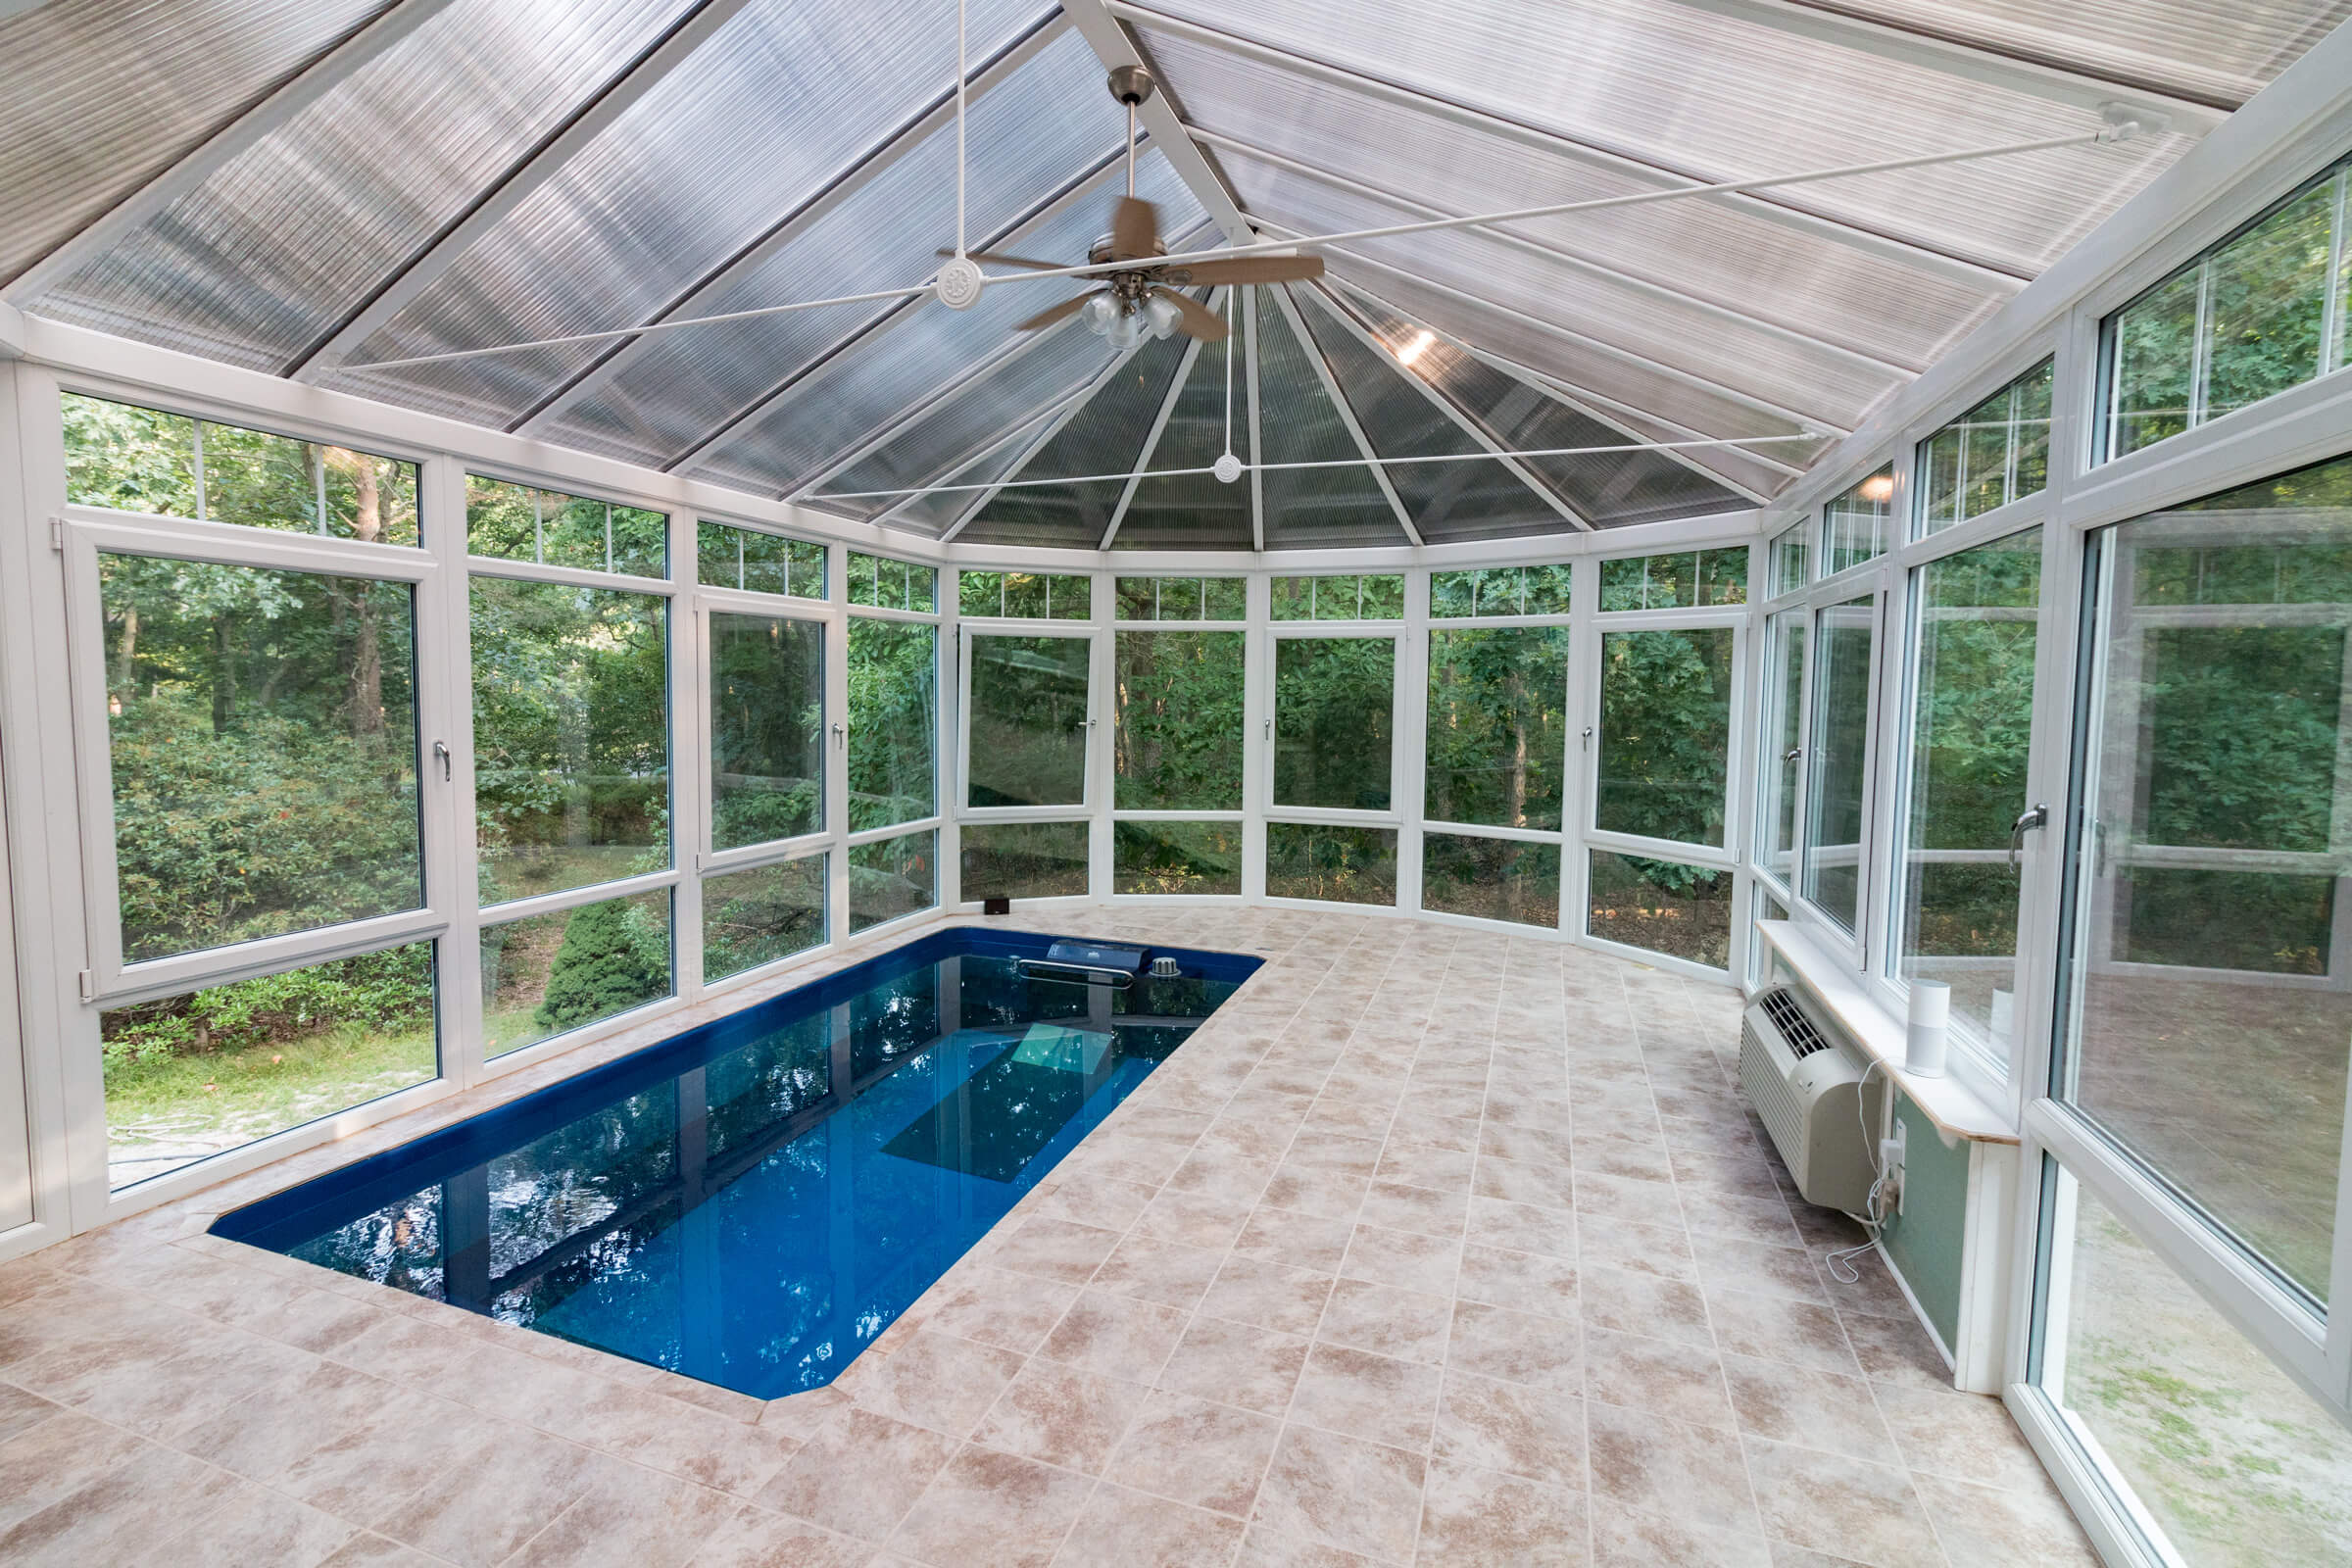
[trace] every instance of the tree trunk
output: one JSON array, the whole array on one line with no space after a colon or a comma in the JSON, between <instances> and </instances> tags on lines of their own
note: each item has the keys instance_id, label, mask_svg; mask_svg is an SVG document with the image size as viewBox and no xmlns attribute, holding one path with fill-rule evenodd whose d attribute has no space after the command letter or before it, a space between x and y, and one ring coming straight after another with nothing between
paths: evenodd
<instances>
[{"instance_id":1,"label":"tree trunk","mask_svg":"<svg viewBox=\"0 0 2352 1568\"><path fill-rule=\"evenodd\" d=\"M140 626L140 618L135 603L126 603L120 618L121 629L117 647L113 686L116 697L126 700L134 695L132 682L135 671L135 658Z\"/></svg>"},{"instance_id":2,"label":"tree trunk","mask_svg":"<svg viewBox=\"0 0 2352 1568\"><path fill-rule=\"evenodd\" d=\"M237 681L233 645L230 633L231 616L217 613L211 620L212 688L212 725L216 737L227 733L234 715Z\"/></svg>"}]
</instances>

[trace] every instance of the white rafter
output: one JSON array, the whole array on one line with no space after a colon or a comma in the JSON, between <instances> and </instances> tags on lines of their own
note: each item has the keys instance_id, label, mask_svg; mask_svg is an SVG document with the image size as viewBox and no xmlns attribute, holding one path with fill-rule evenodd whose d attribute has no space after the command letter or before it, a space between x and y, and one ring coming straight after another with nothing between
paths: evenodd
<instances>
[{"instance_id":1,"label":"white rafter","mask_svg":"<svg viewBox=\"0 0 2352 1568\"><path fill-rule=\"evenodd\" d=\"M1168 390L1150 427L1132 471L1118 498L1098 548L1106 551L1111 547L1133 498L1141 484L1149 475L1150 465L1202 351L1202 343L1196 338L1189 340Z\"/></svg>"},{"instance_id":2,"label":"white rafter","mask_svg":"<svg viewBox=\"0 0 2352 1568\"><path fill-rule=\"evenodd\" d=\"M1425 543L1408 511L1394 487L1369 441L1289 293L1287 284L1270 285L1276 304L1339 416L1366 462L1366 467L1393 510L1397 522L1411 544L1417 547Z\"/></svg>"},{"instance_id":3,"label":"white rafter","mask_svg":"<svg viewBox=\"0 0 2352 1568\"><path fill-rule=\"evenodd\" d=\"M1232 243L1246 243L1255 238L1250 220L1197 145L1190 139L1167 93L1163 77L1160 90L1136 108L1136 118L1157 144L1178 175ZM1103 0L1062 0L1062 8L1107 71L1123 66L1150 65Z\"/></svg>"}]
</instances>

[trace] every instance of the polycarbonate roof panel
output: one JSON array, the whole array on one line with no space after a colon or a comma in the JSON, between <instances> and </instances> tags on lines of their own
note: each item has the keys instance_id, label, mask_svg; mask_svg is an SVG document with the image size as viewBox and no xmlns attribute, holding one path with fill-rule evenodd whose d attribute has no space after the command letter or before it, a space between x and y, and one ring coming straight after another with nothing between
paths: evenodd
<instances>
[{"instance_id":1,"label":"polycarbonate roof panel","mask_svg":"<svg viewBox=\"0 0 2352 1568\"><path fill-rule=\"evenodd\" d=\"M1277 290L1254 289L1259 418L1257 461L1264 465L1355 463L1351 466L1266 469L1259 476L1265 546L1270 549L1404 543L1403 528L1340 413L1327 394L1309 350L1299 342L1277 302Z\"/></svg>"},{"instance_id":2,"label":"polycarbonate roof panel","mask_svg":"<svg viewBox=\"0 0 2352 1568\"><path fill-rule=\"evenodd\" d=\"M1385 472L1426 541L1574 530L1576 523L1501 462L1468 460L1490 450L1464 429L1391 355L1375 350L1330 311L1318 290L1292 290L1294 300L1375 453L1385 459L1441 458L1454 461L1394 464Z\"/></svg>"},{"instance_id":3,"label":"polycarbonate roof panel","mask_svg":"<svg viewBox=\"0 0 2352 1568\"><path fill-rule=\"evenodd\" d=\"M1067 280L1046 279L1033 284L991 287L976 306L960 313L924 298L894 312L888 327L868 333L792 384L679 469L692 475L760 490L789 493L966 368L1004 346L1020 321L1073 292ZM1080 257L1106 226L1121 184L1105 178L1004 240L1004 248L1022 254ZM1158 205L1163 229L1182 234L1201 222L1201 211L1156 152L1139 161L1137 193ZM1006 423L1028 409L1006 408Z\"/></svg>"},{"instance_id":4,"label":"polycarbonate roof panel","mask_svg":"<svg viewBox=\"0 0 2352 1568\"><path fill-rule=\"evenodd\" d=\"M1476 358L1447 339L1434 336L1414 357L1410 370L1474 418L1500 447L1522 452L1621 446L1630 441L1673 442L1690 434L1659 422L1613 412L1605 421L1575 409L1550 392ZM1674 516L1749 506L1746 496L1717 487L1691 465L1769 495L1793 476L1756 462L1740 448L1712 448L1673 455L1658 453L1650 461L1666 466L1657 482L1673 493ZM1520 460L1584 516L1603 525L1652 518L1619 516L1606 497L1621 486L1618 476L1629 459L1598 452L1574 456ZM1417 341L1424 327L1352 292L1345 302L1384 345L1395 351ZM1807 446L1792 444L1785 456L1791 460L1808 452Z\"/></svg>"},{"instance_id":5,"label":"polycarbonate roof panel","mask_svg":"<svg viewBox=\"0 0 2352 1568\"><path fill-rule=\"evenodd\" d=\"M366 302L382 282L668 29L688 0L459 0L179 198L139 230L57 285L35 307L44 315L257 368L280 372Z\"/></svg>"},{"instance_id":6,"label":"polycarbonate roof panel","mask_svg":"<svg viewBox=\"0 0 2352 1568\"><path fill-rule=\"evenodd\" d=\"M971 463L938 481L944 489L909 499L876 519L882 526L911 530L936 539L983 499L981 492L960 487L992 485L1008 476L1035 438L1033 425L1016 432Z\"/></svg>"},{"instance_id":7,"label":"polycarbonate roof panel","mask_svg":"<svg viewBox=\"0 0 2352 1568\"><path fill-rule=\"evenodd\" d=\"M1796 230L1741 207L1714 201L1679 200L1568 214L1510 225L1508 230L1574 257L1917 371L2007 297L2009 288L1973 288L1943 274ZM1421 204L1397 219L1505 211L1543 201L1596 200L1653 191L1680 183L1531 146L1527 142L1146 29L1153 60L1181 84L1189 122L1328 176ZM1208 150L1237 179L1290 183L1311 178L1265 162L1243 173L1248 156L1222 144Z\"/></svg>"},{"instance_id":8,"label":"polycarbonate roof panel","mask_svg":"<svg viewBox=\"0 0 2352 1568\"><path fill-rule=\"evenodd\" d=\"M1250 548L1252 543L1251 488L1246 477L1227 485L1210 474L1194 472L1141 480L1132 495L1113 543L1128 548ZM1157 442L1145 461L1145 470L1197 469L1212 465L1226 451L1229 416L1236 455L1247 451L1250 427L1247 376L1238 355L1228 351L1241 340L1238 303L1230 308L1238 328L1227 340L1201 345ZM1223 295L1216 302L1221 315L1227 308Z\"/></svg>"},{"instance_id":9,"label":"polycarbonate roof panel","mask_svg":"<svg viewBox=\"0 0 2352 1568\"><path fill-rule=\"evenodd\" d=\"M0 141L0 281L14 276L132 194L390 6L391 0L79 0L44 5L0 22L0 119L9 128Z\"/></svg>"},{"instance_id":10,"label":"polycarbonate roof panel","mask_svg":"<svg viewBox=\"0 0 2352 1568\"><path fill-rule=\"evenodd\" d=\"M1992 49L2005 54L2232 109L2267 83L2318 39L2352 17L2352 0L2077 0L2058 7L2041 0L1842 0L1838 9L1923 33Z\"/></svg>"},{"instance_id":11,"label":"polycarbonate roof panel","mask_svg":"<svg viewBox=\"0 0 2352 1568\"><path fill-rule=\"evenodd\" d=\"M1564 25L1531 26L1529 10L1498 5L1430 6L1414 0L1164 0L1156 9L1683 173L1715 180L1778 174L2098 130L2096 113L1696 8L1650 0L1584 0ZM2117 145L2085 146L1855 177L1781 190L1771 199L2028 274L2037 271L2193 143L2167 133Z\"/></svg>"},{"instance_id":12,"label":"polycarbonate roof panel","mask_svg":"<svg viewBox=\"0 0 2352 1568\"><path fill-rule=\"evenodd\" d=\"M1083 389L1108 359L1104 344L1072 322L1033 340L1008 339L1000 346L1001 356L988 368L941 396L887 440L803 499L812 504L835 506L827 494L914 487L944 481L948 472L996 446L1015 424L1029 424L1040 408L1058 403ZM892 508L893 501L841 503L836 508L862 518Z\"/></svg>"},{"instance_id":13,"label":"polycarbonate roof panel","mask_svg":"<svg viewBox=\"0 0 2352 1568\"><path fill-rule=\"evenodd\" d=\"M1184 361L1187 338L1148 340L1123 363L1110 369L1089 399L1051 434L1012 477L1018 482L992 498L966 536L973 535L984 525L1004 542L1046 543L1092 548L1102 538L1125 485L1124 476L1138 467L1151 427ZM1118 474L1121 478L1073 485L1044 485L1041 480L1088 477Z\"/></svg>"},{"instance_id":14,"label":"polycarbonate roof panel","mask_svg":"<svg viewBox=\"0 0 2352 1568\"><path fill-rule=\"evenodd\" d=\"M955 136L952 120L859 167L835 197L793 220L799 203L816 188L800 165L796 194L779 196L764 215L774 240L752 250L749 209L713 203L730 216L724 244L703 244L693 209L669 212L675 239L646 225L657 219L655 193L633 183L620 193L639 204L604 221L593 208L569 217L535 205L525 212L556 226L531 236L502 228L498 270L468 262L378 334L356 360L606 329L653 319L691 289L694 296L678 316L700 316L920 284L939 265L934 251L955 241ZM610 357L620 384L598 388L563 420L532 432L640 462L668 462L846 335L891 309L870 303L534 353L373 372L357 363L322 378L328 384L491 424L514 425L576 378ZM1125 122L1100 90L1090 53L1064 35L969 106L969 228L980 237L1016 223L1116 149ZM721 133L662 153L657 162L685 159L710 182L751 177L727 165L747 161L745 142ZM583 278L585 300L548 288L532 249L508 250L519 237L591 253L583 260L549 260L547 279ZM591 242L563 225L574 220L610 230ZM931 94L913 93L901 106L912 121ZM649 269L646 281L598 275ZM788 117L789 105L768 103L762 117ZM652 258L664 248L680 252L677 266Z\"/></svg>"}]
</instances>

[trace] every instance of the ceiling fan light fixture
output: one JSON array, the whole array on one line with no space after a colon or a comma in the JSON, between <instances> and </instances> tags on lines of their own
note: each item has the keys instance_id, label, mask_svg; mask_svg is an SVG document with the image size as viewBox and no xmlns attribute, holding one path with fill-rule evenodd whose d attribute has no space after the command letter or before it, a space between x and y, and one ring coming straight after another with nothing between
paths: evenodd
<instances>
[{"instance_id":1,"label":"ceiling fan light fixture","mask_svg":"<svg viewBox=\"0 0 2352 1568\"><path fill-rule=\"evenodd\" d=\"M1169 338L1177 329L1183 318L1178 307L1167 299L1155 294L1144 303L1143 315L1148 318L1151 333L1155 338L1163 340Z\"/></svg>"}]
</instances>

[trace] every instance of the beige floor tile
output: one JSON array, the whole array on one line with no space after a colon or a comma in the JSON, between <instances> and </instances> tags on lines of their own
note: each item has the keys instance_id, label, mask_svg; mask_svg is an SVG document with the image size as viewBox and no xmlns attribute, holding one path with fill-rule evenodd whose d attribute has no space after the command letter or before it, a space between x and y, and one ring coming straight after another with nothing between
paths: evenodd
<instances>
[{"instance_id":1,"label":"beige floor tile","mask_svg":"<svg viewBox=\"0 0 2352 1568\"><path fill-rule=\"evenodd\" d=\"M875 1558L872 1544L818 1529L807 1522L746 1505L705 1540L693 1560L694 1568L864 1568Z\"/></svg>"},{"instance_id":2,"label":"beige floor tile","mask_svg":"<svg viewBox=\"0 0 2352 1568\"><path fill-rule=\"evenodd\" d=\"M1557 1209L1473 1196L1470 1201L1465 1236L1470 1243L1503 1249L1546 1254L1573 1260L1577 1251L1574 1216Z\"/></svg>"},{"instance_id":3,"label":"beige floor tile","mask_svg":"<svg viewBox=\"0 0 2352 1568\"><path fill-rule=\"evenodd\" d=\"M1200 1304L1200 1311L1212 1316L1300 1336L1312 1335L1321 1317L1335 1279L1332 1274L1291 1267L1258 1258L1235 1255L1227 1258Z\"/></svg>"},{"instance_id":4,"label":"beige floor tile","mask_svg":"<svg viewBox=\"0 0 2352 1568\"><path fill-rule=\"evenodd\" d=\"M1199 1507L1247 1518L1281 1432L1281 1423L1272 1417L1182 1395L1156 1391L1150 1396L1116 1451L1109 1473L1124 1483Z\"/></svg>"},{"instance_id":5,"label":"beige floor tile","mask_svg":"<svg viewBox=\"0 0 2352 1568\"><path fill-rule=\"evenodd\" d=\"M1351 1226L1344 1220L1260 1205L1252 1214L1233 1248L1237 1253L1308 1269L1336 1271L1347 1249Z\"/></svg>"},{"instance_id":6,"label":"beige floor tile","mask_svg":"<svg viewBox=\"0 0 2352 1568\"><path fill-rule=\"evenodd\" d=\"M1456 1301L1446 1356L1446 1366L1503 1380L1567 1393L1579 1392L1582 1385L1582 1348L1580 1324L1562 1319L1540 1317L1472 1301Z\"/></svg>"},{"instance_id":7,"label":"beige floor tile","mask_svg":"<svg viewBox=\"0 0 2352 1568\"><path fill-rule=\"evenodd\" d=\"M386 1537L470 1568L487 1568L503 1561L564 1513L590 1486L599 1457L594 1450L530 1430L509 1426L456 1448L446 1466L404 1494L388 1495L361 1521Z\"/></svg>"},{"instance_id":8,"label":"beige floor tile","mask_svg":"<svg viewBox=\"0 0 2352 1568\"><path fill-rule=\"evenodd\" d=\"M1025 1354L1034 1352L1077 1297L1077 1287L991 1268L976 1269L932 1314L925 1326L934 1332L947 1334Z\"/></svg>"},{"instance_id":9,"label":"beige floor tile","mask_svg":"<svg viewBox=\"0 0 2352 1568\"><path fill-rule=\"evenodd\" d=\"M1046 1358L1133 1383L1152 1384L1182 1332L1187 1317L1175 1309L1101 1291L1083 1291L1038 1353Z\"/></svg>"},{"instance_id":10,"label":"beige floor tile","mask_svg":"<svg viewBox=\"0 0 2352 1568\"><path fill-rule=\"evenodd\" d=\"M1051 1562L1095 1486L1089 1478L969 1444L942 1470L888 1541L891 1551L937 1568L1041 1568Z\"/></svg>"},{"instance_id":11,"label":"beige floor tile","mask_svg":"<svg viewBox=\"0 0 2352 1568\"><path fill-rule=\"evenodd\" d=\"M1731 1289L1707 1293L1707 1305L1718 1342L1726 1351L1779 1360L1833 1374L1859 1375L1862 1370L1837 1313L1819 1305Z\"/></svg>"},{"instance_id":12,"label":"beige floor tile","mask_svg":"<svg viewBox=\"0 0 2352 1568\"><path fill-rule=\"evenodd\" d=\"M1108 1256L1120 1238L1119 1232L1040 1216L1024 1220L1006 1236L990 1260L996 1267L1073 1284L1084 1284Z\"/></svg>"},{"instance_id":13,"label":"beige floor tile","mask_svg":"<svg viewBox=\"0 0 2352 1568\"><path fill-rule=\"evenodd\" d=\"M1353 1228L1339 1271L1342 1277L1436 1296L1451 1297L1463 1248L1458 1238L1361 1224Z\"/></svg>"},{"instance_id":14,"label":"beige floor tile","mask_svg":"<svg viewBox=\"0 0 2352 1568\"><path fill-rule=\"evenodd\" d=\"M580 1497L508 1561L515 1568L682 1568L696 1554L704 1541L730 1522L741 1506L738 1498L671 1477L655 1475L599 1455L598 1472Z\"/></svg>"},{"instance_id":15,"label":"beige floor tile","mask_svg":"<svg viewBox=\"0 0 2352 1568\"><path fill-rule=\"evenodd\" d=\"M849 1407L838 1412L827 1428L805 1446L753 1500L760 1506L796 1516L837 1532L877 1541L889 1534L957 1448L955 1442L938 1433Z\"/></svg>"},{"instance_id":16,"label":"beige floor tile","mask_svg":"<svg viewBox=\"0 0 2352 1568\"><path fill-rule=\"evenodd\" d=\"M1585 1418L1581 1399L1545 1391L1450 1370L1446 1373L1431 1450L1438 1458L1578 1490L1584 1488L1586 1455Z\"/></svg>"},{"instance_id":17,"label":"beige floor tile","mask_svg":"<svg viewBox=\"0 0 2352 1568\"><path fill-rule=\"evenodd\" d=\"M1290 1406L1289 1419L1393 1446L1420 1450L1428 1446L1444 1374L1438 1366L1408 1362L1327 1344L1317 1344L1304 1365Z\"/></svg>"},{"instance_id":18,"label":"beige floor tile","mask_svg":"<svg viewBox=\"0 0 2352 1568\"><path fill-rule=\"evenodd\" d=\"M1679 1224L1654 1225L1599 1214L1580 1214L1578 1218L1579 1262L1694 1283L1699 1277L1688 1234Z\"/></svg>"},{"instance_id":19,"label":"beige floor tile","mask_svg":"<svg viewBox=\"0 0 2352 1568\"><path fill-rule=\"evenodd\" d=\"M1239 1545L1245 1530L1244 1522L1106 1483L1088 1499L1054 1562L1066 1568L1200 1568L1227 1563Z\"/></svg>"},{"instance_id":20,"label":"beige floor tile","mask_svg":"<svg viewBox=\"0 0 2352 1568\"><path fill-rule=\"evenodd\" d=\"M1790 1446L1750 1439L1745 1445L1749 1468L1767 1533L1776 1540L1881 1568L1943 1568L1945 1560L1909 1476L1900 1468Z\"/></svg>"},{"instance_id":21,"label":"beige floor tile","mask_svg":"<svg viewBox=\"0 0 2352 1568\"><path fill-rule=\"evenodd\" d=\"M2041 1486L2045 1472L2000 1399L1950 1390L1932 1392L1889 1387L1877 1390L1877 1402L1904 1462L1914 1471L1999 1489L2033 1489Z\"/></svg>"},{"instance_id":22,"label":"beige floor tile","mask_svg":"<svg viewBox=\"0 0 2352 1568\"><path fill-rule=\"evenodd\" d=\"M1949 1391L1953 1386L1953 1374L1924 1328L1917 1323L1859 1315L1841 1321L1864 1374L1870 1381L1936 1392Z\"/></svg>"},{"instance_id":23,"label":"beige floor tile","mask_svg":"<svg viewBox=\"0 0 2352 1568\"><path fill-rule=\"evenodd\" d=\"M1416 1562L1448 1568L1576 1568L1588 1562L1587 1501L1582 1492L1439 1460L1434 1466L1426 1485Z\"/></svg>"},{"instance_id":24,"label":"beige floor tile","mask_svg":"<svg viewBox=\"0 0 2352 1568\"><path fill-rule=\"evenodd\" d=\"M1702 1345L1588 1328L1585 1348L1586 1392L1589 1398L1616 1406L1660 1415L1688 1424L1733 1430L1737 1424L1719 1356Z\"/></svg>"},{"instance_id":25,"label":"beige floor tile","mask_svg":"<svg viewBox=\"0 0 2352 1568\"><path fill-rule=\"evenodd\" d=\"M1159 1388L1215 1399L1279 1417L1288 1405L1307 1356L1308 1341L1261 1328L1201 1315L1194 1317L1157 1378Z\"/></svg>"},{"instance_id":26,"label":"beige floor tile","mask_svg":"<svg viewBox=\"0 0 2352 1568\"><path fill-rule=\"evenodd\" d=\"M1395 1358L1436 1364L1445 1359L1452 1303L1446 1298L1345 1278L1332 1291L1315 1335L1321 1341Z\"/></svg>"},{"instance_id":27,"label":"beige floor tile","mask_svg":"<svg viewBox=\"0 0 2352 1568\"><path fill-rule=\"evenodd\" d=\"M1586 1408L1592 1493L1596 1500L1605 1497L1639 1513L1678 1521L1695 1528L1738 1535L1760 1535L1760 1524L1746 1477L1740 1441L1729 1431L1691 1426L1652 1414L1588 1401Z\"/></svg>"},{"instance_id":28,"label":"beige floor tile","mask_svg":"<svg viewBox=\"0 0 2352 1568\"><path fill-rule=\"evenodd\" d=\"M1285 1428L1261 1489L1255 1518L1272 1532L1355 1552L1393 1565L1410 1561L1426 1473L1426 1460L1419 1454L1299 1426Z\"/></svg>"},{"instance_id":29,"label":"beige floor tile","mask_svg":"<svg viewBox=\"0 0 2352 1568\"><path fill-rule=\"evenodd\" d=\"M2039 1568L2096 1568L2099 1560L2070 1511L2046 1478L2037 1478L2034 1485L1995 1490L1935 1476L1914 1476L1914 1483L1952 1568L2001 1568L2028 1561Z\"/></svg>"},{"instance_id":30,"label":"beige floor tile","mask_svg":"<svg viewBox=\"0 0 2352 1568\"><path fill-rule=\"evenodd\" d=\"M1735 1534L1704 1529L1684 1520L1641 1513L1606 1498L1594 1497L1591 1509L1593 1568L1774 1568L1772 1544L1760 1534Z\"/></svg>"},{"instance_id":31,"label":"beige floor tile","mask_svg":"<svg viewBox=\"0 0 2352 1568\"><path fill-rule=\"evenodd\" d=\"M1761 1439L1830 1450L1879 1462L1898 1462L1899 1456L1869 1386L1860 1379L1827 1373L1790 1363L1726 1353L1722 1359L1741 1432Z\"/></svg>"},{"instance_id":32,"label":"beige floor tile","mask_svg":"<svg viewBox=\"0 0 2352 1568\"><path fill-rule=\"evenodd\" d=\"M1123 1238L1092 1278L1089 1289L1128 1297L1180 1310L1191 1310L1198 1304L1226 1255L1222 1250L1183 1245L1132 1232Z\"/></svg>"},{"instance_id":33,"label":"beige floor tile","mask_svg":"<svg viewBox=\"0 0 2352 1568\"><path fill-rule=\"evenodd\" d=\"M88 1565L163 1561L162 1548L195 1522L208 1522L222 1502L242 1494L243 1483L190 1456L149 1446L122 1460L113 1468L28 1514L0 1535L0 1561L15 1565Z\"/></svg>"},{"instance_id":34,"label":"beige floor tile","mask_svg":"<svg viewBox=\"0 0 2352 1568\"><path fill-rule=\"evenodd\" d=\"M1564 1258L1473 1245L1465 1247L1454 1289L1458 1297L1539 1315L1573 1319L1579 1316L1576 1265Z\"/></svg>"},{"instance_id":35,"label":"beige floor tile","mask_svg":"<svg viewBox=\"0 0 2352 1568\"><path fill-rule=\"evenodd\" d=\"M975 1441L993 1448L1090 1474L1099 1474L1148 1396L1147 1387L1042 1360L1033 1360L1006 1386L974 1434Z\"/></svg>"},{"instance_id":36,"label":"beige floor tile","mask_svg":"<svg viewBox=\"0 0 2352 1568\"><path fill-rule=\"evenodd\" d=\"M1809 1252L1696 1232L1689 1238L1701 1285L1709 1289L1740 1289L1758 1295L1777 1296L1828 1305L1831 1299Z\"/></svg>"},{"instance_id":37,"label":"beige floor tile","mask_svg":"<svg viewBox=\"0 0 2352 1568\"><path fill-rule=\"evenodd\" d=\"M938 1431L955 1438L965 1438L1023 1363L1014 1352L928 1331L916 1333L886 1356L869 1351L853 1363L835 1383L862 1408L893 1419Z\"/></svg>"},{"instance_id":38,"label":"beige floor tile","mask_svg":"<svg viewBox=\"0 0 2352 1568\"><path fill-rule=\"evenodd\" d=\"M1580 1303L1584 1319L1589 1325L1710 1348L1715 1344L1704 1296L1694 1285L1636 1272L1586 1265L1579 1270Z\"/></svg>"},{"instance_id":39,"label":"beige floor tile","mask_svg":"<svg viewBox=\"0 0 2352 1568\"><path fill-rule=\"evenodd\" d=\"M1155 1195L1155 1189L1136 1183L1106 1180L1063 1182L1035 1208L1036 1215L1104 1230L1123 1232L1133 1225Z\"/></svg>"}]
</instances>

